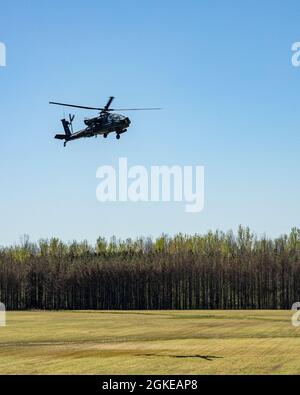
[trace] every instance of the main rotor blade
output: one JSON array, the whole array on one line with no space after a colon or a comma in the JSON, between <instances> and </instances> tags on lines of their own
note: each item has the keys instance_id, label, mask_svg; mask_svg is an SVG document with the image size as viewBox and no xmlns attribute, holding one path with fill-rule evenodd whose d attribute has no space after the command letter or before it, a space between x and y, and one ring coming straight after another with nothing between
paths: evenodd
<instances>
[{"instance_id":1,"label":"main rotor blade","mask_svg":"<svg viewBox=\"0 0 300 395\"><path fill-rule=\"evenodd\" d=\"M103 108L90 107L77 105L63 103L53 102L49 102L49 104L51 104L63 106L78 108L93 110L96 110L101 111L105 109Z\"/></svg>"},{"instance_id":2,"label":"main rotor blade","mask_svg":"<svg viewBox=\"0 0 300 395\"><path fill-rule=\"evenodd\" d=\"M113 101L114 97L110 97L109 101L108 102L104 108L92 107L76 105L63 103L53 102L49 102L49 104L51 104L63 106L78 108L91 110L95 110L104 112L123 111L138 111L157 110L162 110L162 108L122 108L112 109L108 108L112 101Z\"/></svg>"},{"instance_id":3,"label":"main rotor blade","mask_svg":"<svg viewBox=\"0 0 300 395\"><path fill-rule=\"evenodd\" d=\"M108 101L103 110L103 111L107 111L109 108L111 104L114 99L115 98L111 96Z\"/></svg>"},{"instance_id":4,"label":"main rotor blade","mask_svg":"<svg viewBox=\"0 0 300 395\"><path fill-rule=\"evenodd\" d=\"M137 111L154 110L162 110L162 108L117 108L115 109L110 109L107 111Z\"/></svg>"}]
</instances>

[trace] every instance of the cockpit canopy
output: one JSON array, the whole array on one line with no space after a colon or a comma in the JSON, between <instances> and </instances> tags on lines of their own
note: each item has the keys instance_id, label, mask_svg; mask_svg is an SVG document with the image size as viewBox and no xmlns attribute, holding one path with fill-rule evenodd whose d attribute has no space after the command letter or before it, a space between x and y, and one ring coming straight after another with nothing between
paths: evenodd
<instances>
[{"instance_id":1,"label":"cockpit canopy","mask_svg":"<svg viewBox=\"0 0 300 395\"><path fill-rule=\"evenodd\" d=\"M122 115L114 113L102 113L104 114L100 114L100 116L93 118L86 118L84 121L85 125L90 126L94 124L96 124L109 123L118 122L126 120L126 117Z\"/></svg>"},{"instance_id":2,"label":"cockpit canopy","mask_svg":"<svg viewBox=\"0 0 300 395\"><path fill-rule=\"evenodd\" d=\"M126 117L122 115L114 113L110 113L108 117L110 120L115 121L120 121L125 119Z\"/></svg>"}]
</instances>

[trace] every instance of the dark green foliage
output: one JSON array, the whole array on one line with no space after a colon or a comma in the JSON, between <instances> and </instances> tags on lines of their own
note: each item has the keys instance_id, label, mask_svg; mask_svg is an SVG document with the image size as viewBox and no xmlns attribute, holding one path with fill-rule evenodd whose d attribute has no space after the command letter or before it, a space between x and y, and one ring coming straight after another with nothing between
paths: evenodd
<instances>
[{"instance_id":1,"label":"dark green foliage","mask_svg":"<svg viewBox=\"0 0 300 395\"><path fill-rule=\"evenodd\" d=\"M190 236L180 234L171 238L165 235L154 241L146 239L119 241L114 238L109 242L102 238L98 239L95 247L91 247L87 242L66 244L57 239L32 244L26 237L20 246L0 249L0 300L9 310L26 309L271 309L290 309L293 303L300 300L300 229L293 229L290 234L273 240L263 237L257 238L247 229L240 227L236 236L231 232L225 233L219 232Z\"/></svg>"}]
</instances>

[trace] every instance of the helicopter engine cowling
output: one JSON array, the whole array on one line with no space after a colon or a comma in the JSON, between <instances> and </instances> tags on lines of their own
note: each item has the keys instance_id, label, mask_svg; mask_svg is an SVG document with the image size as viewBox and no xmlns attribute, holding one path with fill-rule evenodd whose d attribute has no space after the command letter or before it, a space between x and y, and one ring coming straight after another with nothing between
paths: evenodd
<instances>
[{"instance_id":1,"label":"helicopter engine cowling","mask_svg":"<svg viewBox=\"0 0 300 395\"><path fill-rule=\"evenodd\" d=\"M93 119L86 119L85 118L84 123L86 126L90 126L93 122Z\"/></svg>"},{"instance_id":2,"label":"helicopter engine cowling","mask_svg":"<svg viewBox=\"0 0 300 395\"><path fill-rule=\"evenodd\" d=\"M84 122L86 126L90 126L96 123L99 123L99 117L95 117L93 118L89 118L84 120Z\"/></svg>"}]
</instances>

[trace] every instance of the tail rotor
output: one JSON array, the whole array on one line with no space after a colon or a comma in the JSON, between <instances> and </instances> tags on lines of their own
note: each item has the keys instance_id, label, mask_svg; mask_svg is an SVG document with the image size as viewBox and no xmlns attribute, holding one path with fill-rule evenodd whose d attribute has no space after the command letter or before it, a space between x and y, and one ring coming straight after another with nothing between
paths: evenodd
<instances>
[{"instance_id":1,"label":"tail rotor","mask_svg":"<svg viewBox=\"0 0 300 395\"><path fill-rule=\"evenodd\" d=\"M71 132L73 135L73 121L75 117L75 115L69 114L69 123Z\"/></svg>"}]
</instances>

